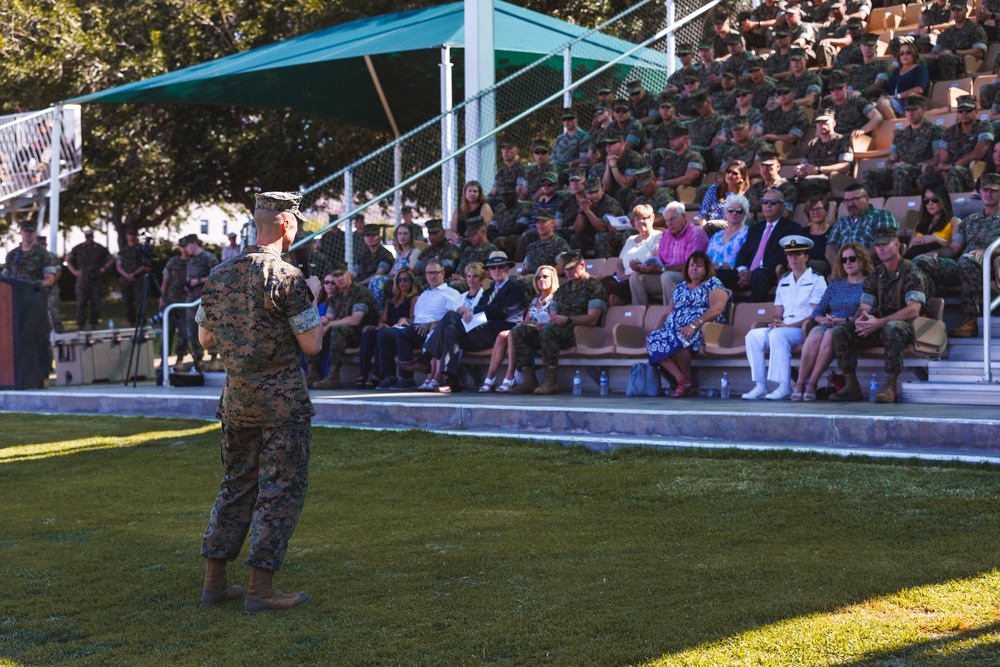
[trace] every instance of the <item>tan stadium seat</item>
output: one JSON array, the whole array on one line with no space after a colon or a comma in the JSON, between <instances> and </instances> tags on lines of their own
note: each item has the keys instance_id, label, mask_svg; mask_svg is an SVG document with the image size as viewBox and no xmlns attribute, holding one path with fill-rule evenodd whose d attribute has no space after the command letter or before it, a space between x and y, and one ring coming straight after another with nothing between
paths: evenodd
<instances>
[{"instance_id":1,"label":"tan stadium seat","mask_svg":"<svg viewBox=\"0 0 1000 667\"><path fill-rule=\"evenodd\" d=\"M588 274L595 277L600 278L604 267L605 259L601 258L587 259L585 262Z\"/></svg>"},{"instance_id":2,"label":"tan stadium seat","mask_svg":"<svg viewBox=\"0 0 1000 667\"><path fill-rule=\"evenodd\" d=\"M897 32L905 34L915 30L920 27L920 17L924 7L921 3L914 2L910 4L906 4L901 24L896 28Z\"/></svg>"},{"instance_id":3,"label":"tan stadium seat","mask_svg":"<svg viewBox=\"0 0 1000 667\"><path fill-rule=\"evenodd\" d=\"M577 344L568 352L581 356L594 357L612 355L615 351L615 343L613 337L613 331L616 326L622 324L642 327L644 321L646 310L645 306L638 305L630 306L611 306L605 315L603 326L574 326L574 333Z\"/></svg>"},{"instance_id":4,"label":"tan stadium seat","mask_svg":"<svg viewBox=\"0 0 1000 667\"><path fill-rule=\"evenodd\" d=\"M866 31L871 32L880 32L884 30L894 30L900 26L905 18L905 6L901 4L887 7L883 7L874 9L869 17Z\"/></svg>"},{"instance_id":5,"label":"tan stadium seat","mask_svg":"<svg viewBox=\"0 0 1000 667\"><path fill-rule=\"evenodd\" d=\"M774 318L775 310L774 303L741 303L736 305L732 326L712 322L706 323L703 327L704 344L702 348L702 354L707 357L716 357L720 358L741 356L745 355L745 336L752 329L769 325Z\"/></svg>"},{"instance_id":6,"label":"tan stadium seat","mask_svg":"<svg viewBox=\"0 0 1000 667\"><path fill-rule=\"evenodd\" d=\"M896 119L883 120L873 132L874 141L865 149L860 151L855 148L855 159L859 161L869 158L888 156L896 130L906 128L909 122L902 118Z\"/></svg>"},{"instance_id":7,"label":"tan stadium seat","mask_svg":"<svg viewBox=\"0 0 1000 667\"><path fill-rule=\"evenodd\" d=\"M906 226L907 216L910 211L916 211L919 215L921 198L920 196L912 196L908 197L893 197L887 198L884 205L884 209L890 212L899 224L901 229L905 229Z\"/></svg>"},{"instance_id":8,"label":"tan stadium seat","mask_svg":"<svg viewBox=\"0 0 1000 667\"><path fill-rule=\"evenodd\" d=\"M977 99L977 108L979 105L979 97L981 89L984 86L995 82L996 78L995 74L979 74L973 80L973 95L975 95Z\"/></svg>"},{"instance_id":9,"label":"tan stadium seat","mask_svg":"<svg viewBox=\"0 0 1000 667\"><path fill-rule=\"evenodd\" d=\"M971 78L967 77L962 79L947 81L941 81L933 83L929 100L927 115L931 115L955 111L958 97L972 93L973 83Z\"/></svg>"},{"instance_id":10,"label":"tan stadium seat","mask_svg":"<svg viewBox=\"0 0 1000 667\"><path fill-rule=\"evenodd\" d=\"M623 262L620 256L606 258L601 275L598 277L608 277L614 275L623 269Z\"/></svg>"},{"instance_id":11,"label":"tan stadium seat","mask_svg":"<svg viewBox=\"0 0 1000 667\"><path fill-rule=\"evenodd\" d=\"M645 319L641 325L623 323L613 328L612 333L616 354L620 356L633 357L646 357L646 337L654 330L662 326L669 311L668 307L661 304L648 306L645 313Z\"/></svg>"}]
</instances>

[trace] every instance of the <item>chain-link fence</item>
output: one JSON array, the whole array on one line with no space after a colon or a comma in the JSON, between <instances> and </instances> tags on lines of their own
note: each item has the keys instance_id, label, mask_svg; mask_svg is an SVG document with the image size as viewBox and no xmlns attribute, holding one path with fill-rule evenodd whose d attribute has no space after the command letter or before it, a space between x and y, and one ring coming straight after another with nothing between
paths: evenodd
<instances>
[{"instance_id":1,"label":"chain-link fence","mask_svg":"<svg viewBox=\"0 0 1000 667\"><path fill-rule=\"evenodd\" d=\"M712 11L722 1L682 0L646 0L534 61L527 53L521 62L513 58L496 63L499 83L470 100L455 105L452 111L426 123L379 150L306 189L302 207L314 221L308 241L361 208L367 222L399 221L402 206L412 206L417 220L437 216L449 221L464 183L476 179L489 191L497 166L496 135L513 142L527 158L533 139L542 138L552 142L562 131L561 116L565 107L574 107L582 129L590 129L598 89L610 88L616 97L627 97L625 83L637 78L654 98L665 87L669 75L679 63L672 58L674 45L694 45L711 32ZM442 49L442 89L450 89L450 70L462 63L462 50ZM735 11L729 2L725 9Z\"/></svg>"},{"instance_id":2,"label":"chain-link fence","mask_svg":"<svg viewBox=\"0 0 1000 667\"><path fill-rule=\"evenodd\" d=\"M50 182L50 168L53 151L53 128L57 114L61 113L60 150L61 177L66 178L82 169L80 114L80 106L67 105L38 112L0 117L0 212L7 213L32 205L48 193Z\"/></svg>"}]
</instances>

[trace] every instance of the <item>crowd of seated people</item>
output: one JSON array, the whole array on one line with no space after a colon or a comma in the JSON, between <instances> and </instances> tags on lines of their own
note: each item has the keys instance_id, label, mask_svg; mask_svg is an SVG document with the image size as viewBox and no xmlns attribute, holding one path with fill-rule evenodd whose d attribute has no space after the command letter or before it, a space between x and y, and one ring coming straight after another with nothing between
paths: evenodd
<instances>
[{"instance_id":1,"label":"crowd of seated people","mask_svg":"<svg viewBox=\"0 0 1000 667\"><path fill-rule=\"evenodd\" d=\"M749 12L713 16L714 38L675 48L681 65L658 92L637 80L599 90L593 103L562 111L559 127L521 147L511 136L499 137L498 170L490 193L474 180L464 185L459 205L445 224L428 225L428 247L414 253L412 230L396 234L396 262L365 231L354 282L372 285L383 329L412 330L415 316L400 317L401 298L390 280L411 267L416 289L427 284L424 263L435 263L455 299L439 298L435 316L407 334L361 334L367 359L357 386L410 389L409 368L441 368L422 388L449 391L460 388L455 363L461 350L494 351L482 391L554 393L559 351L574 344L573 326L600 323L608 306L665 304L671 313L650 346L650 360L676 377L676 397L693 393L689 357L702 344L689 325L723 317L717 301L773 302L781 309L772 326L753 334L751 366L756 387L746 397L814 401L817 381L843 345L894 348L908 335L895 321L925 314L928 299L952 288L958 294L963 318L951 336L977 336L985 248L1000 235L1000 50L994 48L1000 11L958 0L937 0L921 7L914 25L904 26L867 0L789 3L766 0ZM500 268L522 287L523 303L500 310L485 305ZM860 286L893 284L903 292L883 303ZM421 343L415 367L409 349L397 359L373 349ZM490 274L481 288L466 284L468 266L484 265ZM613 272L592 276L582 266L589 259L615 261ZM803 369L793 382L787 359L801 345ZM890 387L880 397L894 400L896 364L886 359ZM469 288L483 295L477 304L455 305ZM856 398L853 379L840 399ZM546 367L544 382L535 375L536 360ZM484 311L487 323L466 329ZM771 352L771 369L762 366L765 349ZM893 197L906 202L902 208L888 206ZM449 333L427 338L438 325ZM506 357L508 374L498 377ZM884 267L902 267L889 276Z\"/></svg>"}]
</instances>

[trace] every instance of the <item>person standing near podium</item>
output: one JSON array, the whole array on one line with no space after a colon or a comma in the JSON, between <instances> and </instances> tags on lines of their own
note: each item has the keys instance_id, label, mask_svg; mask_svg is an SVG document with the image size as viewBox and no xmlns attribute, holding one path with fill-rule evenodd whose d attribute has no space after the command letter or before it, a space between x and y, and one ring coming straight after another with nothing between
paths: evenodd
<instances>
[{"instance_id":1,"label":"person standing near podium","mask_svg":"<svg viewBox=\"0 0 1000 667\"><path fill-rule=\"evenodd\" d=\"M75 246L68 255L66 261L67 268L77 278L75 292L77 306L76 315L78 330L85 330L89 323L90 329L96 329L99 323L102 292L102 275L115 264L115 260L106 247L94 241L94 229L84 229L85 241Z\"/></svg>"},{"instance_id":2,"label":"person standing near podium","mask_svg":"<svg viewBox=\"0 0 1000 667\"><path fill-rule=\"evenodd\" d=\"M58 267L52 264L50 253L37 243L37 224L32 221L27 221L21 224L22 243L8 254L2 275L32 282L47 290L55 283ZM47 308L47 302L43 299L41 307Z\"/></svg>"}]
</instances>

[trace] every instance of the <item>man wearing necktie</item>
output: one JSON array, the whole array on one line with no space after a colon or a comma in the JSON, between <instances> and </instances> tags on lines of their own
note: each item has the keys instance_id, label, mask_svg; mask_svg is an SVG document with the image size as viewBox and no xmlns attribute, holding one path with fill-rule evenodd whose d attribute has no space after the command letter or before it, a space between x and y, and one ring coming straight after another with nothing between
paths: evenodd
<instances>
[{"instance_id":1,"label":"man wearing necktie","mask_svg":"<svg viewBox=\"0 0 1000 667\"><path fill-rule=\"evenodd\" d=\"M459 366L462 350L477 351L492 348L499 332L511 329L520 322L526 305L526 284L517 278L509 278L509 271L515 265L503 251L493 251L485 264L493 283L483 294L477 306L473 309L464 306L445 314L437 328L425 342L425 353L411 362L396 362L405 370L427 372L431 358L441 359L444 382L442 386L448 386L448 391L460 389ZM471 323L474 316L481 313L486 316L486 322L467 331L465 323Z\"/></svg>"},{"instance_id":2,"label":"man wearing necktie","mask_svg":"<svg viewBox=\"0 0 1000 667\"><path fill-rule=\"evenodd\" d=\"M781 238L801 232L801 226L783 216L786 212L784 196L780 191L771 189L765 192L761 201L765 221L749 228L746 241L736 257L735 269L718 269L716 274L727 288L735 290L744 290L750 288L750 302L769 302L769 291L778 282L777 270L779 266L786 266L785 252L779 243Z\"/></svg>"}]
</instances>

